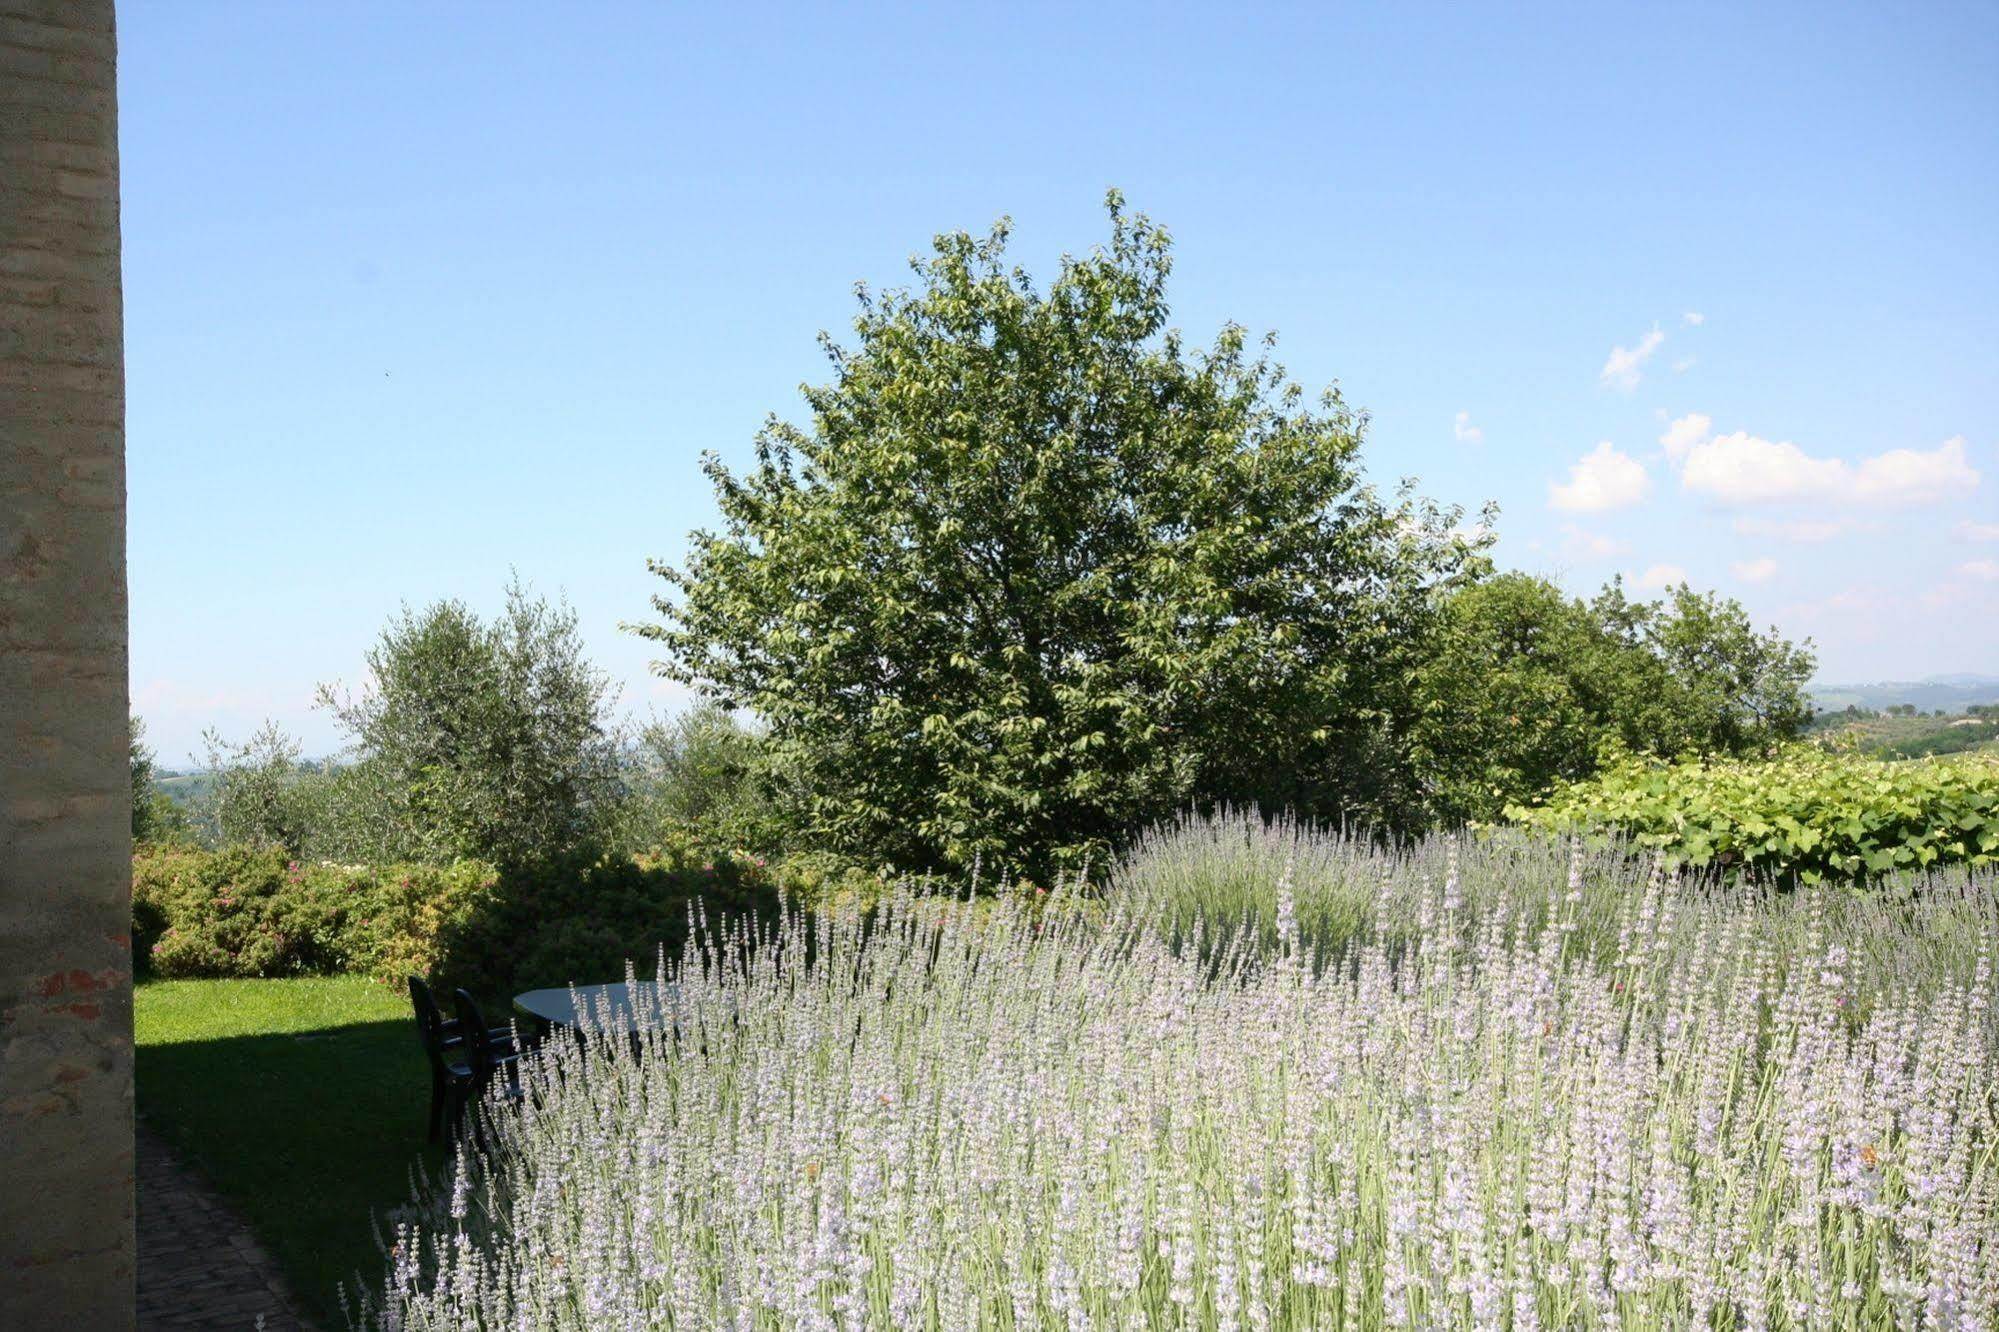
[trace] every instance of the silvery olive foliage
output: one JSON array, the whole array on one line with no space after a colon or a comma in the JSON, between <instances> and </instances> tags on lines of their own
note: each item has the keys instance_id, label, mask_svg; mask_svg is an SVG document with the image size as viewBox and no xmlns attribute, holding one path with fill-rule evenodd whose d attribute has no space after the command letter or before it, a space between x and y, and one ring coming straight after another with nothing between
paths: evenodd
<instances>
[{"instance_id":1,"label":"silvery olive foliage","mask_svg":"<svg viewBox=\"0 0 1999 1332\"><path fill-rule=\"evenodd\" d=\"M909 871L985 866L1043 882L1103 855L1135 828L1194 803L1232 800L1375 824L1409 822L1417 796L1401 755L1414 659L1437 594L1483 568L1481 535L1407 490L1387 501L1365 482L1359 458L1367 419L1330 390L1315 402L1235 325L1198 350L1168 326L1169 236L1110 195L1108 247L1064 260L1045 291L1005 258L1008 229L938 236L911 289L862 295L851 348L824 340L834 378L805 390L806 422L768 421L744 472L707 457L722 524L694 534L683 565L653 564L669 586L644 632L665 650L658 669L712 700L756 714L772 769L804 794L798 818L813 841Z\"/></svg>"},{"instance_id":2,"label":"silvery olive foliage","mask_svg":"<svg viewBox=\"0 0 1999 1332\"><path fill-rule=\"evenodd\" d=\"M1060 893L1040 907L899 895L872 919L791 920L780 939L746 953L728 940L675 975L637 1038L557 1039L525 1062L521 1103L487 1105L483 1145L468 1139L441 1185L395 1228L386 1284L359 1308L362 1325L411 1332L461 1328L1072 1329L1990 1329L1999 1315L1999 1032L1994 1012L1999 900L1991 874L1940 875L1903 900L1688 888L1624 855L1436 839L1402 852L1232 825L1194 831L1179 864L1170 835L1145 849L1149 880L1112 899L1149 910L1161 888L1233 864L1243 889L1217 906L1269 900L1271 933L1245 932L1205 962L1144 913L1095 922ZM1327 893L1367 902L1318 953L1304 935L1330 918L1305 899Z\"/></svg>"},{"instance_id":3,"label":"silvery olive foliage","mask_svg":"<svg viewBox=\"0 0 1999 1332\"><path fill-rule=\"evenodd\" d=\"M233 744L212 727L203 733L207 770L213 782L196 815L207 840L210 844L282 849L293 856L307 854L324 840L327 781L324 770L316 771L302 758L300 743L274 721L267 720L244 742Z\"/></svg>"},{"instance_id":4,"label":"silvery olive foliage","mask_svg":"<svg viewBox=\"0 0 1999 1332\"><path fill-rule=\"evenodd\" d=\"M369 680L358 695L324 686L320 699L350 736L352 760L337 774L338 834L341 853L382 863L406 861L441 863L468 857L509 865L568 850L591 840L622 796L621 749L608 677L585 658L573 609L531 594L517 581L508 584L504 609L490 621L453 599L417 611L404 607L365 656Z\"/></svg>"},{"instance_id":5,"label":"silvery olive foliage","mask_svg":"<svg viewBox=\"0 0 1999 1332\"><path fill-rule=\"evenodd\" d=\"M604 831L608 848L637 855L654 851L675 835L698 834L704 841L776 852L782 849L784 827L778 811L783 788L771 780L755 731L742 718L709 703L698 703L669 718L654 718L640 726L623 756L624 795Z\"/></svg>"}]
</instances>

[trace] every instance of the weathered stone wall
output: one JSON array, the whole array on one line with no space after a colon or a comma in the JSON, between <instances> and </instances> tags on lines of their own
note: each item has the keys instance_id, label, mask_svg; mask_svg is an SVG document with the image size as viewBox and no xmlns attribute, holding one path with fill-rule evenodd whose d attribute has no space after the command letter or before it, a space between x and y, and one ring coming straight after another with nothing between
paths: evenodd
<instances>
[{"instance_id":1,"label":"weathered stone wall","mask_svg":"<svg viewBox=\"0 0 1999 1332\"><path fill-rule=\"evenodd\" d=\"M122 327L114 26L112 0L0 0L0 1328L120 1329L133 1326L132 1057L129 958L129 841Z\"/></svg>"}]
</instances>

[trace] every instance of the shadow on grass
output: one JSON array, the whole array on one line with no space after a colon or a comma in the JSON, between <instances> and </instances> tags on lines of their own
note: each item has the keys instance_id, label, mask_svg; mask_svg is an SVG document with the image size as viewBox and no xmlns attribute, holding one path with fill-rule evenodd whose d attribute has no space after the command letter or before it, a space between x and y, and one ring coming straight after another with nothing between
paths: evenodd
<instances>
[{"instance_id":1,"label":"shadow on grass","mask_svg":"<svg viewBox=\"0 0 1999 1332\"><path fill-rule=\"evenodd\" d=\"M411 1200L413 1171L431 1175L445 1163L445 1149L425 1142L429 1076L402 987L350 976L252 980L167 980L141 985L137 1086L140 1111L179 1158L228 1199L284 1270L306 1314L327 1330L345 1327L338 1296L343 1285L378 1283L386 1269L373 1225ZM478 996L490 1022L508 1021L513 994L530 989L624 979L628 959L640 976L653 976L661 953L678 960L696 933L727 952L746 947L745 936L774 927L785 907L777 887L741 864L669 866L573 855L501 872L468 908L450 914L439 931L432 983L449 1011L451 986L464 985Z\"/></svg>"},{"instance_id":2,"label":"shadow on grass","mask_svg":"<svg viewBox=\"0 0 1999 1332\"><path fill-rule=\"evenodd\" d=\"M227 1199L283 1268L304 1311L323 1330L345 1327L337 1292L357 1277L378 1284L385 1269L370 1220L406 1202L411 1193L411 1170L432 1171L444 1161L444 1149L425 1143L428 1076L410 1019L281 1034L238 1036L139 1047L136 1072L140 1112L179 1157Z\"/></svg>"}]
</instances>

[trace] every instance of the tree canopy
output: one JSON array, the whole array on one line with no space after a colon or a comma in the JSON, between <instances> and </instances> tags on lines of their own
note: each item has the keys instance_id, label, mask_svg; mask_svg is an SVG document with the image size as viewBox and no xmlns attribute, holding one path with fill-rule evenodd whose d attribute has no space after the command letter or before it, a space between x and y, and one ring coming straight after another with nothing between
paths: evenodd
<instances>
[{"instance_id":1,"label":"tree canopy","mask_svg":"<svg viewBox=\"0 0 1999 1332\"><path fill-rule=\"evenodd\" d=\"M1659 602L1632 601L1616 580L1590 601L1572 600L1546 579L1510 572L1451 594L1413 683L1420 719L1412 731L1411 758L1434 816L1443 823L1496 819L1506 806L1591 774L1611 748L1652 755L1742 758L1766 754L1803 732L1812 715L1804 685L1814 668L1809 646L1793 645L1773 631L1758 634L1739 603L1681 585Z\"/></svg>"},{"instance_id":2,"label":"tree canopy","mask_svg":"<svg viewBox=\"0 0 1999 1332\"><path fill-rule=\"evenodd\" d=\"M742 475L706 457L723 523L694 534L683 566L652 565L669 586L644 632L665 651L658 669L724 706L753 709L768 758L803 793L806 830L821 841L915 869L986 864L1040 878L1077 866L1143 824L1193 803L1255 802L1330 818L1393 823L1418 797L1399 758L1410 719L1407 685L1439 596L1482 570L1482 538L1461 529L1460 513L1416 499L1406 486L1390 502L1366 482L1359 457L1367 421L1331 389L1314 401L1233 324L1198 351L1168 326L1169 236L1111 195L1109 246L1063 262L1045 292L1005 257L1007 229L938 236L911 289L862 296L851 348L824 339L833 379L805 389L806 423L770 418Z\"/></svg>"}]
</instances>

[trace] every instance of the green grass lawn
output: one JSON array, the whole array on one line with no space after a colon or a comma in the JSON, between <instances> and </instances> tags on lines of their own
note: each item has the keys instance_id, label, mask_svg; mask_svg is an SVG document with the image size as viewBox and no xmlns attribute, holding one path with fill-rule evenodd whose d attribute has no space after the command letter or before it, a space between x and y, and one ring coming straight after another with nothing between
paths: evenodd
<instances>
[{"instance_id":1,"label":"green grass lawn","mask_svg":"<svg viewBox=\"0 0 1999 1332\"><path fill-rule=\"evenodd\" d=\"M358 1274L374 1282L384 1269L369 1218L408 1199L411 1168L431 1169L444 1158L424 1140L429 1081L405 994L358 977L143 982L136 988L137 1100L140 1112L183 1161L227 1197L284 1269L307 1315L326 1328L343 1327L337 1291Z\"/></svg>"}]
</instances>

